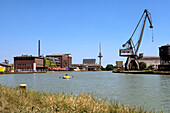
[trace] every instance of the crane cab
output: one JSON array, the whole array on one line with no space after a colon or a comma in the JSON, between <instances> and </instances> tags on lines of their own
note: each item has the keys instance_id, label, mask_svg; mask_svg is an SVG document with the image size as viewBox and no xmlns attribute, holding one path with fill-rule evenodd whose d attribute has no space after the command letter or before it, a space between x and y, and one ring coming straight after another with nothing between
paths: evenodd
<instances>
[{"instance_id":1,"label":"crane cab","mask_svg":"<svg viewBox=\"0 0 170 113\"><path fill-rule=\"evenodd\" d=\"M134 49L120 49L119 52L119 56L126 56L124 57L129 56L133 56L134 55L133 50Z\"/></svg>"}]
</instances>

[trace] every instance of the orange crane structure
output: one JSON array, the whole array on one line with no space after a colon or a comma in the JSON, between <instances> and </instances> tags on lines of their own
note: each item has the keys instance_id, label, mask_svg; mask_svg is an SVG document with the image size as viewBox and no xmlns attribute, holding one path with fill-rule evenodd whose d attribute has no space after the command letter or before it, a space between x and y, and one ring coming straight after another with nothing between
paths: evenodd
<instances>
[{"instance_id":1,"label":"orange crane structure","mask_svg":"<svg viewBox=\"0 0 170 113\"><path fill-rule=\"evenodd\" d=\"M127 60L125 64L125 70L129 70L130 68L131 62L135 63L136 65L136 67L135 67L138 71L139 69L139 65L137 61L138 55L137 55L141 42L145 26L145 25L147 18L150 24L150 26L148 27L153 28L152 23L151 17L151 13L148 12L147 9L145 9L142 15L142 16L139 21L133 33L128 41L124 44L122 46L126 48L124 49L120 49L119 52L119 56L126 57L127 57ZM135 45L132 39L133 37L133 36L135 33L143 17L144 17L144 21L142 27L142 28L139 39L136 43Z\"/></svg>"}]
</instances>

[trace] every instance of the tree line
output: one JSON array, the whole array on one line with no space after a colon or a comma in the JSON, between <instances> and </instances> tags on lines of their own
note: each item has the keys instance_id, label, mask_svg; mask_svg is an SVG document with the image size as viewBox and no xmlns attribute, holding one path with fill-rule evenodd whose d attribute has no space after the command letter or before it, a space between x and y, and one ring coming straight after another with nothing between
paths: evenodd
<instances>
[{"instance_id":1,"label":"tree line","mask_svg":"<svg viewBox=\"0 0 170 113\"><path fill-rule=\"evenodd\" d=\"M113 64L108 64L105 68L102 66L101 65L101 70L104 71L111 71L115 69L117 69L117 67L112 65Z\"/></svg>"}]
</instances>

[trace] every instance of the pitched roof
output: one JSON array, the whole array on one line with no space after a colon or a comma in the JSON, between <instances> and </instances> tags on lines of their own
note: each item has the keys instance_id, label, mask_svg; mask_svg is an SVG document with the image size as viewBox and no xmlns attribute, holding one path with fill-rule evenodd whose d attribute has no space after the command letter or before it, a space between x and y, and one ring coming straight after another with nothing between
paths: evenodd
<instances>
[{"instance_id":1,"label":"pitched roof","mask_svg":"<svg viewBox=\"0 0 170 113\"><path fill-rule=\"evenodd\" d=\"M8 64L0 63L0 66L3 66L8 67L6 66L11 67L12 67L13 64Z\"/></svg>"}]
</instances>

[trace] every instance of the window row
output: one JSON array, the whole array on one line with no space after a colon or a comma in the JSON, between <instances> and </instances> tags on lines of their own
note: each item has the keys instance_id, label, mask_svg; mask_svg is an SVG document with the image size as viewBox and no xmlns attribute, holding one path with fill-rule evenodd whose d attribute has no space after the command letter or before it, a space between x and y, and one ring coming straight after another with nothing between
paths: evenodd
<instances>
[{"instance_id":1,"label":"window row","mask_svg":"<svg viewBox=\"0 0 170 113\"><path fill-rule=\"evenodd\" d=\"M32 60L19 60L16 62L32 62Z\"/></svg>"},{"instance_id":2,"label":"window row","mask_svg":"<svg viewBox=\"0 0 170 113\"><path fill-rule=\"evenodd\" d=\"M17 64L17 66L28 66L28 67L32 65L30 64Z\"/></svg>"}]
</instances>

